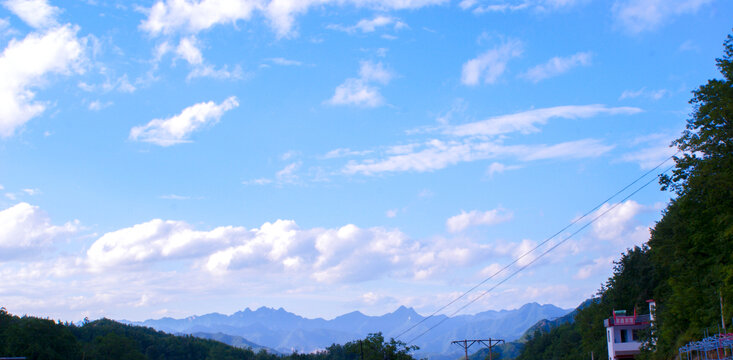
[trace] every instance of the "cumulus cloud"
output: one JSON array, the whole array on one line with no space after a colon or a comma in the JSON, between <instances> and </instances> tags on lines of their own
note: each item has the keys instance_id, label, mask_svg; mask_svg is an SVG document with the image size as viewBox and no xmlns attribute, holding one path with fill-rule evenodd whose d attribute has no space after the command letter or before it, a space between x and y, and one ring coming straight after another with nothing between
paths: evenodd
<instances>
[{"instance_id":1,"label":"cumulus cloud","mask_svg":"<svg viewBox=\"0 0 733 360\"><path fill-rule=\"evenodd\" d=\"M147 18L141 23L140 28L153 35L170 34L178 32L189 33L196 33L218 24L229 23L233 24L240 20L246 20L250 18L253 12L259 5L260 1L248 0L167 0L156 2L151 8L146 10Z\"/></svg>"},{"instance_id":2,"label":"cumulus cloud","mask_svg":"<svg viewBox=\"0 0 733 360\"><path fill-rule=\"evenodd\" d=\"M177 55L185 60L192 65L197 65L203 63L203 57L201 52L197 46L197 41L195 37L190 36L181 39L175 51Z\"/></svg>"},{"instance_id":3,"label":"cumulus cloud","mask_svg":"<svg viewBox=\"0 0 733 360\"><path fill-rule=\"evenodd\" d=\"M473 210L469 212L466 212L462 210L460 214L450 217L446 222L446 226L449 231L454 233L462 231L469 227L481 225L492 225L497 224L511 220L514 215L510 212L499 208L497 209L489 210L484 212Z\"/></svg>"},{"instance_id":4,"label":"cumulus cloud","mask_svg":"<svg viewBox=\"0 0 733 360\"><path fill-rule=\"evenodd\" d=\"M619 204L604 204L595 212L594 217L608 211L606 214L593 223L592 227L592 231L595 236L600 239L621 242L626 241L620 237L633 231L635 226L634 220L639 213L644 210L644 206L632 200L628 200Z\"/></svg>"},{"instance_id":5,"label":"cumulus cloud","mask_svg":"<svg viewBox=\"0 0 733 360\"><path fill-rule=\"evenodd\" d=\"M360 65L359 78L350 78L336 88L333 96L325 102L332 105L351 105L363 107L377 107L384 104L384 99L377 84L387 85L395 75L384 67L382 63L374 63L370 61L362 61Z\"/></svg>"},{"instance_id":6,"label":"cumulus cloud","mask_svg":"<svg viewBox=\"0 0 733 360\"><path fill-rule=\"evenodd\" d=\"M169 146L189 141L188 138L191 133L207 125L215 124L222 117L224 113L235 108L239 105L237 98L233 96L228 98L218 105L212 101L199 103L186 108L179 114L167 119L155 119L144 125L133 127L130 132L130 140L149 142L161 146Z\"/></svg>"},{"instance_id":7,"label":"cumulus cloud","mask_svg":"<svg viewBox=\"0 0 733 360\"><path fill-rule=\"evenodd\" d=\"M485 52L477 57L466 62L463 66L461 80L464 85L474 86L481 83L492 84L505 72L508 61L521 55L523 51L523 46L521 42L517 40L509 40L498 46Z\"/></svg>"},{"instance_id":8,"label":"cumulus cloud","mask_svg":"<svg viewBox=\"0 0 733 360\"><path fill-rule=\"evenodd\" d=\"M73 222L69 222L63 225L53 225L46 213L36 206L21 202L7 209L0 211L0 251L0 260L6 255L11 256L27 250L49 246L53 240L65 235L74 234L79 228L78 221Z\"/></svg>"},{"instance_id":9,"label":"cumulus cloud","mask_svg":"<svg viewBox=\"0 0 733 360\"><path fill-rule=\"evenodd\" d=\"M568 57L552 57L547 63L538 65L530 69L520 76L536 83L545 79L559 75L579 66L589 66L591 63L592 54L589 52L580 52Z\"/></svg>"},{"instance_id":10,"label":"cumulus cloud","mask_svg":"<svg viewBox=\"0 0 733 360\"><path fill-rule=\"evenodd\" d=\"M46 106L43 102L34 101L35 93L30 89L40 86L47 74L69 74L82 71L83 52L84 44L76 36L78 29L70 25L54 28L44 33L31 33L22 40L11 40L0 56L0 91L0 137L9 137L20 127L32 118L39 115L45 110Z\"/></svg>"},{"instance_id":11,"label":"cumulus cloud","mask_svg":"<svg viewBox=\"0 0 733 360\"><path fill-rule=\"evenodd\" d=\"M712 3L712 0L617 0L613 6L613 13L618 25L625 31L632 34L636 34L646 31L657 29L670 19L682 15L695 12L705 5Z\"/></svg>"},{"instance_id":12,"label":"cumulus cloud","mask_svg":"<svg viewBox=\"0 0 733 360\"><path fill-rule=\"evenodd\" d=\"M47 0L5 0L3 5L30 26L37 29L49 28L58 24L56 18L60 11L57 7L49 5Z\"/></svg>"},{"instance_id":13,"label":"cumulus cloud","mask_svg":"<svg viewBox=\"0 0 733 360\"><path fill-rule=\"evenodd\" d=\"M208 231L196 231L187 223L180 221L165 221L156 219L145 223L107 233L94 242L87 251L87 258L91 266L96 269L143 263L164 259L191 257L205 255L215 249L225 246L236 238L247 234L247 230L240 227L221 227Z\"/></svg>"},{"instance_id":14,"label":"cumulus cloud","mask_svg":"<svg viewBox=\"0 0 733 360\"><path fill-rule=\"evenodd\" d=\"M492 254L503 253L490 245L479 244L466 239L433 239L426 241L413 240L399 230L379 227L363 228L350 224L337 228L322 228L302 229L293 220L280 220L265 223L258 228L248 229L236 226L223 226L208 230L197 230L187 222L156 219L101 235L87 250L84 261L95 274L111 268L119 271L140 272L154 264L170 261L185 261L195 273L201 271L212 276L261 276L265 274L309 279L324 284L361 282L385 277L411 279L426 279L456 265L471 265Z\"/></svg>"}]
</instances>

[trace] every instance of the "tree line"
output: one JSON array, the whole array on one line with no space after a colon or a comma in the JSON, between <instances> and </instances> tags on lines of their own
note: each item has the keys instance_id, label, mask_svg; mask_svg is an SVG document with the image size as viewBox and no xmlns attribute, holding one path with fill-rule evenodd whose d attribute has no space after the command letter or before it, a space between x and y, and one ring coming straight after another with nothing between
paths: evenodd
<instances>
[{"instance_id":1,"label":"tree line","mask_svg":"<svg viewBox=\"0 0 733 360\"><path fill-rule=\"evenodd\" d=\"M20 317L8 313L4 308L0 308L0 357L25 357L30 360L109 360L235 360L412 360L410 353L417 348L392 339L386 342L381 333L369 334L365 339L349 342L343 345L333 344L323 351L311 354L300 354L280 355L269 353L264 350L256 352L248 348L236 348L217 341L188 336L178 336L169 334L146 327L127 325L107 319L101 319L79 325L27 316Z\"/></svg>"}]
</instances>

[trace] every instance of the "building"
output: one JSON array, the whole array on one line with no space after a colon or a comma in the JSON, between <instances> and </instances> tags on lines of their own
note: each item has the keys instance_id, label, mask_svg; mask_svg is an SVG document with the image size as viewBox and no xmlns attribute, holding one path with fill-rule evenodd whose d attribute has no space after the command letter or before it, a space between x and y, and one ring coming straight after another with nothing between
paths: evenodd
<instances>
[{"instance_id":1,"label":"building","mask_svg":"<svg viewBox=\"0 0 733 360\"><path fill-rule=\"evenodd\" d=\"M648 300L649 308L649 314L641 315L637 315L635 308L633 315L626 315L626 310L615 310L612 317L604 320L604 325L607 330L608 360L625 359L633 359L640 351L639 331L649 327L654 320L655 300Z\"/></svg>"}]
</instances>

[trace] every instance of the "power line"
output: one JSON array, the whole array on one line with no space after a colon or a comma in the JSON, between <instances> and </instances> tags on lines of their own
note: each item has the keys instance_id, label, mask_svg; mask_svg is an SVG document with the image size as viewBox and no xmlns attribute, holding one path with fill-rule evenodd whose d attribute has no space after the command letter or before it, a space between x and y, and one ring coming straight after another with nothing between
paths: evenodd
<instances>
[{"instance_id":1,"label":"power line","mask_svg":"<svg viewBox=\"0 0 733 360\"><path fill-rule=\"evenodd\" d=\"M636 183L656 170L679 153L679 150L675 154L665 159L657 165L612 195L578 218L572 221L567 225L540 243L530 250L521 255L513 261L483 280L448 303L421 320L400 333L394 339L398 339L418 326L431 318L486 283L493 278L518 262L523 258L542 246L595 211L615 197L628 189ZM666 169L663 173L667 171Z\"/></svg>"},{"instance_id":2,"label":"power line","mask_svg":"<svg viewBox=\"0 0 733 360\"><path fill-rule=\"evenodd\" d=\"M406 343L410 344L461 311L505 282L534 263L548 253L552 251L569 239L577 234L614 209L624 201L628 199L653 182L659 176L653 178L617 203L610 207L574 232L562 240L545 251L525 265L519 268L511 274L464 305L448 316L442 319L436 324ZM672 169L673 166L663 171L660 175ZM525 255L531 252L529 250Z\"/></svg>"}]
</instances>

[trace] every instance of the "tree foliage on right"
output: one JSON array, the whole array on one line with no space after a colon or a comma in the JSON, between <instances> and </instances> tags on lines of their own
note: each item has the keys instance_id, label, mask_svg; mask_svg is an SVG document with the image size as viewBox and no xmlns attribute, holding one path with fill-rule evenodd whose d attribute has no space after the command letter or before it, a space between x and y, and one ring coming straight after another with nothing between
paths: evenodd
<instances>
[{"instance_id":1,"label":"tree foliage on right","mask_svg":"<svg viewBox=\"0 0 733 360\"><path fill-rule=\"evenodd\" d=\"M723 78L710 80L693 92L690 103L695 107L682 135L671 144L679 150L672 174L660 177L661 189L672 191L676 196L663 212L663 217L652 230L650 239L645 246L628 250L615 265L613 275L600 289L594 302L577 312L574 323L556 328L544 333L537 332L528 342L519 358L523 360L546 359L588 359L593 352L596 358L604 358L607 350L602 320L610 316L611 309L644 309L644 299L653 298L657 301L656 320L652 330L643 335L647 344L640 358L654 360L675 358L679 347L690 341L699 340L707 333L712 334L720 330L724 322L728 332L733 332L733 82L733 36L729 35L724 43L724 57L715 60Z\"/></svg>"}]
</instances>

